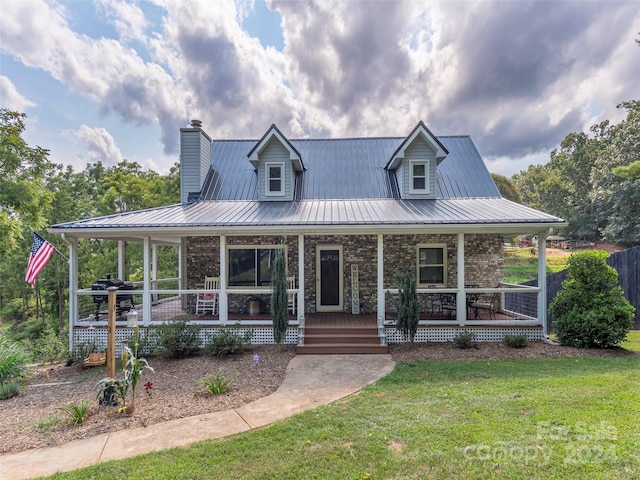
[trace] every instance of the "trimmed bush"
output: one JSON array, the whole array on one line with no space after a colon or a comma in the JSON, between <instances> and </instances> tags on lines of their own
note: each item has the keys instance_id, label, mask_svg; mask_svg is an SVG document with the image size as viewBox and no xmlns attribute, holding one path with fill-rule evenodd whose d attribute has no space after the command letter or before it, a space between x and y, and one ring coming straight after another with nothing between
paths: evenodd
<instances>
[{"instance_id":1,"label":"trimmed bush","mask_svg":"<svg viewBox=\"0 0 640 480\"><path fill-rule=\"evenodd\" d=\"M561 344L580 348L607 348L619 345L625 338L632 326L635 313L634 307L627 301L619 284L617 271L606 264L607 253L603 251L589 251L572 254L568 261L568 277L563 283L563 287L551 304L549 310L553 317L553 328Z\"/></svg>"},{"instance_id":2,"label":"trimmed bush","mask_svg":"<svg viewBox=\"0 0 640 480\"><path fill-rule=\"evenodd\" d=\"M507 346L513 348L522 348L526 347L527 343L527 334L517 334L515 335L504 335L503 339L503 343Z\"/></svg>"},{"instance_id":3,"label":"trimmed bush","mask_svg":"<svg viewBox=\"0 0 640 480\"><path fill-rule=\"evenodd\" d=\"M160 354L164 354L177 359L186 357L196 355L200 352L201 341L199 335L201 328L200 326L189 326L187 321L180 320L178 321L172 321L162 325L156 329L156 334L158 342L156 349Z\"/></svg>"},{"instance_id":4,"label":"trimmed bush","mask_svg":"<svg viewBox=\"0 0 640 480\"><path fill-rule=\"evenodd\" d=\"M217 332L208 337L208 341L205 347L205 352L210 355L220 356L240 353L244 350L244 345L250 343L254 330L248 330L243 334L241 334L239 328L235 327L236 328L222 328Z\"/></svg>"},{"instance_id":5,"label":"trimmed bush","mask_svg":"<svg viewBox=\"0 0 640 480\"><path fill-rule=\"evenodd\" d=\"M473 347L473 341L476 335L472 332L468 331L464 331L459 333L452 339L456 347L462 349L468 349Z\"/></svg>"}]
</instances>

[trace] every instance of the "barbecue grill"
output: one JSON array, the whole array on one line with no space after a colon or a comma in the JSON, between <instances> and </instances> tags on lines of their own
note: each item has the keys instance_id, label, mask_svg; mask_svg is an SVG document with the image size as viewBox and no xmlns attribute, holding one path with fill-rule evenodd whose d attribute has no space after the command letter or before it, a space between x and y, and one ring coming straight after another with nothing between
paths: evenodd
<instances>
[{"instance_id":1,"label":"barbecue grill","mask_svg":"<svg viewBox=\"0 0 640 480\"><path fill-rule=\"evenodd\" d=\"M92 291L104 291L104 294L93 294L93 301L96 305L95 321L98 321L100 314L107 314L107 311L101 311L100 308L101 304L108 302L108 295L106 291L108 287L115 287L119 291L137 290L137 286L131 282L125 281L116 278L112 279L109 274L106 279L98 279L91 287ZM116 314L120 315L125 312L127 312L135 307L133 298L133 294L127 294L123 295L117 295L116 300Z\"/></svg>"}]
</instances>

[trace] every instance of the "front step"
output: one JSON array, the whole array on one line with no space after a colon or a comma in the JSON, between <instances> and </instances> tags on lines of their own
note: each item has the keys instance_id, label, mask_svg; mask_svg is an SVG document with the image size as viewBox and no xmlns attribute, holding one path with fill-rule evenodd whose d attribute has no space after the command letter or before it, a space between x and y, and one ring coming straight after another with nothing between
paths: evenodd
<instances>
[{"instance_id":1,"label":"front step","mask_svg":"<svg viewBox=\"0 0 640 480\"><path fill-rule=\"evenodd\" d=\"M296 346L296 354L388 354L388 347L377 345L351 344L314 344L310 345Z\"/></svg>"},{"instance_id":2,"label":"front step","mask_svg":"<svg viewBox=\"0 0 640 480\"><path fill-rule=\"evenodd\" d=\"M336 326L309 326L305 327L304 345L297 347L296 352L299 354L375 354L388 353L388 347L380 345L377 326L351 326L345 325L344 327Z\"/></svg>"}]
</instances>

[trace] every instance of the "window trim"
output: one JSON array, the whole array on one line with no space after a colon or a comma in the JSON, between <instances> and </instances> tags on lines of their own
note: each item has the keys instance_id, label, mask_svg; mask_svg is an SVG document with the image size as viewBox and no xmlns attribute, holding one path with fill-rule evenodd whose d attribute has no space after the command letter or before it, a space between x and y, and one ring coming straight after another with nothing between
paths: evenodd
<instances>
[{"instance_id":1,"label":"window trim","mask_svg":"<svg viewBox=\"0 0 640 480\"><path fill-rule=\"evenodd\" d=\"M410 194L431 194L430 184L431 185L430 179L431 173L431 161L427 159L414 159L409 161L409 190ZM420 176L414 176L414 165L424 165L425 171L424 177L425 183L425 189L418 189L414 188L414 178L423 178Z\"/></svg>"},{"instance_id":2,"label":"window trim","mask_svg":"<svg viewBox=\"0 0 640 480\"><path fill-rule=\"evenodd\" d=\"M416 286L423 287L433 285L441 287L446 287L448 279L447 277L448 271L447 267L448 259L447 244L418 244L416 247ZM420 283L420 266L442 266L443 270L443 283ZM428 264L420 265L420 250L425 248L431 248L435 249L438 248L442 249L443 257L443 261L442 265L438 264Z\"/></svg>"},{"instance_id":3,"label":"window trim","mask_svg":"<svg viewBox=\"0 0 640 480\"><path fill-rule=\"evenodd\" d=\"M285 196L285 166L284 162L265 162L265 196ZM275 166L279 167L280 171L280 177L270 177L270 168ZM271 190L271 180L280 180L280 190Z\"/></svg>"},{"instance_id":4,"label":"window trim","mask_svg":"<svg viewBox=\"0 0 640 480\"><path fill-rule=\"evenodd\" d=\"M271 286L258 285L258 264L259 258L257 254L254 256L255 260L254 265L255 273L253 285L230 285L231 277L230 265L231 259L230 250L269 250L284 249L285 266L285 271L288 271L288 252L287 247L280 244L252 245L242 245L228 245L226 259L227 264L225 267L227 271L227 279L226 277L227 288L231 290L236 289L269 289Z\"/></svg>"}]
</instances>

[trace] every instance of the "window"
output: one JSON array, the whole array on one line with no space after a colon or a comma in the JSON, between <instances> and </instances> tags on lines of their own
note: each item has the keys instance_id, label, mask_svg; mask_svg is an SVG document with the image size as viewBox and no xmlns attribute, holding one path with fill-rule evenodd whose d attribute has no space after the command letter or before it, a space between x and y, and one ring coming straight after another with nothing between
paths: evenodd
<instances>
[{"instance_id":1,"label":"window","mask_svg":"<svg viewBox=\"0 0 640 480\"><path fill-rule=\"evenodd\" d=\"M241 247L239 248L229 248L228 253L229 270L228 282L228 286L247 286L251 287L258 286L269 286L271 281L271 275L273 262L277 248L249 247Z\"/></svg>"},{"instance_id":2,"label":"window","mask_svg":"<svg viewBox=\"0 0 640 480\"><path fill-rule=\"evenodd\" d=\"M429 194L429 180L428 178L429 166L429 161L410 161L410 193L421 194Z\"/></svg>"},{"instance_id":3,"label":"window","mask_svg":"<svg viewBox=\"0 0 640 480\"><path fill-rule=\"evenodd\" d=\"M418 285L446 285L446 262L447 254L446 245L418 245L418 256L417 260L418 266Z\"/></svg>"},{"instance_id":4,"label":"window","mask_svg":"<svg viewBox=\"0 0 640 480\"><path fill-rule=\"evenodd\" d=\"M265 167L266 169L266 195L284 195L284 165L281 163L267 163Z\"/></svg>"}]
</instances>

